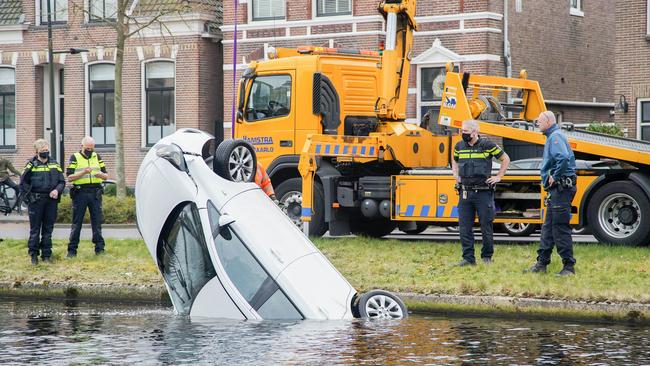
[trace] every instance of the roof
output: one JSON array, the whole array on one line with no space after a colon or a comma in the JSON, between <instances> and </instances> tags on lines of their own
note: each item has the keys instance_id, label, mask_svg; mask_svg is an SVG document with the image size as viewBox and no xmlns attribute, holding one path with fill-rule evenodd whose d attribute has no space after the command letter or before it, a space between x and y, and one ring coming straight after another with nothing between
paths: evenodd
<instances>
[{"instance_id":1,"label":"roof","mask_svg":"<svg viewBox=\"0 0 650 366\"><path fill-rule=\"evenodd\" d=\"M0 3L0 26L7 25L15 25L20 24L23 19L24 21L23 13L22 4L21 0L2 0Z\"/></svg>"},{"instance_id":2,"label":"roof","mask_svg":"<svg viewBox=\"0 0 650 366\"><path fill-rule=\"evenodd\" d=\"M222 16L223 10L222 1L218 0L135 0L137 3L133 11L133 15L138 16L153 16L157 15L161 12L171 14L176 13L185 14L194 13L207 14L214 22L222 23Z\"/></svg>"}]
</instances>

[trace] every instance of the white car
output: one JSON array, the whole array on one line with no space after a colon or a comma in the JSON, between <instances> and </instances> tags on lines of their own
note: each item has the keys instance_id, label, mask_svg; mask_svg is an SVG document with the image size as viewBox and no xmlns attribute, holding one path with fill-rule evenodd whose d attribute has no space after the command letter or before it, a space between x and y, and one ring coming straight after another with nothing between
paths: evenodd
<instances>
[{"instance_id":1,"label":"white car","mask_svg":"<svg viewBox=\"0 0 650 366\"><path fill-rule=\"evenodd\" d=\"M148 153L139 168L135 190L138 227L151 254L163 277L176 313L183 315L247 319L350 319L354 317L401 318L407 316L407 309L398 297L385 291L376 290L360 295L303 233L254 183L233 182L237 180L252 181L256 167L254 149L242 140L227 140L220 144L213 158L214 137L196 129L182 129L159 141ZM225 179L212 171L213 163L217 171L232 180Z\"/></svg>"}]
</instances>

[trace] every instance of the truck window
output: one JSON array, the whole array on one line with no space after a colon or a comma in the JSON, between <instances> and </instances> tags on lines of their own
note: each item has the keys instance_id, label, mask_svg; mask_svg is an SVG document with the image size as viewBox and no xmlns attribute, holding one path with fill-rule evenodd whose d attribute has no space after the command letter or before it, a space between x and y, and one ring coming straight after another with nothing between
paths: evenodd
<instances>
[{"instance_id":1,"label":"truck window","mask_svg":"<svg viewBox=\"0 0 650 366\"><path fill-rule=\"evenodd\" d=\"M258 76L253 81L248 99L245 109L245 119L250 122L279 117L286 116L290 113L291 101L291 77L288 75L273 75L271 76Z\"/></svg>"},{"instance_id":2,"label":"truck window","mask_svg":"<svg viewBox=\"0 0 650 366\"><path fill-rule=\"evenodd\" d=\"M204 285L216 275L207 247L198 210L194 203L187 203L176 209L170 217L159 242L158 261L161 272L170 289L172 299L179 310L180 316L189 314L192 303Z\"/></svg>"}]
</instances>

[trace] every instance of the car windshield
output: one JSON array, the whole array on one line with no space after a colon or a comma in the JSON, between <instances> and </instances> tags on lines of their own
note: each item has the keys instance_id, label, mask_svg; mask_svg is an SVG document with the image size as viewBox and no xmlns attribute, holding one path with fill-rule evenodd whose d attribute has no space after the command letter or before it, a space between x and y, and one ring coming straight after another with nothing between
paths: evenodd
<instances>
[{"instance_id":1,"label":"car windshield","mask_svg":"<svg viewBox=\"0 0 650 366\"><path fill-rule=\"evenodd\" d=\"M203 286L216 275L212 262L210 258L201 224L200 216L196 205L192 203L185 203L173 211L168 220L158 245L158 261L161 272L170 290L172 300L181 315L189 314L193 301Z\"/></svg>"}]
</instances>

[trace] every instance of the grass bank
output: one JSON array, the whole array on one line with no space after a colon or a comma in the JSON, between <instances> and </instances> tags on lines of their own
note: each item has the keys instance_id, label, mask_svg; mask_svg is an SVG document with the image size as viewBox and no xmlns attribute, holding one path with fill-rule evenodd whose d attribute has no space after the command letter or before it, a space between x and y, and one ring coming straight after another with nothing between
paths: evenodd
<instances>
[{"instance_id":1,"label":"grass bank","mask_svg":"<svg viewBox=\"0 0 650 366\"><path fill-rule=\"evenodd\" d=\"M507 296L511 297L599 302L629 302L650 304L650 248L613 247L601 245L577 245L575 249L578 275L570 278L560 278L553 275L562 267L556 256L548 274L523 274L522 270L534 262L536 245L497 245L493 264L462 268L453 266L460 258L460 245L452 243L413 242L359 238L317 239L316 244L351 283L360 291L382 288L401 293L453 295ZM33 266L29 263L25 241L10 240L0 243L0 283L4 284L5 290L37 295L47 293L47 288L58 291L73 291L76 286L90 284L97 296L118 290L128 292L129 288L148 288L160 292L162 281L143 242L138 240L108 240L106 254L98 257L94 255L92 242L82 241L78 257L70 260L63 258L66 252L65 241L54 241L53 264ZM423 309L414 301L413 306ZM31 284L41 285L34 289ZM447 304L443 308L456 306Z\"/></svg>"}]
</instances>

